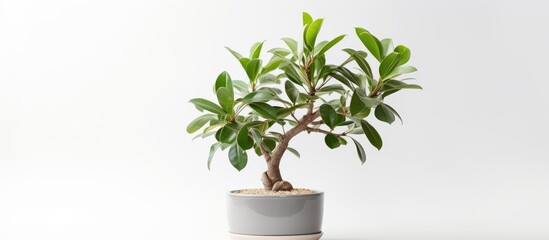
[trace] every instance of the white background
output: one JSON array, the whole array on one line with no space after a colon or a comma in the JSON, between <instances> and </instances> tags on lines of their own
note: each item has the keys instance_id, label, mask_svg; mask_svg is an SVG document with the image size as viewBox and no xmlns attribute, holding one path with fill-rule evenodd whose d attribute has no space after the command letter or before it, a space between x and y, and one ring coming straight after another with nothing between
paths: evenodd
<instances>
[{"instance_id":1,"label":"white background","mask_svg":"<svg viewBox=\"0 0 549 240\"><path fill-rule=\"evenodd\" d=\"M281 37L299 38L301 31L301 11L308 11L315 17L326 17L319 38L330 39L344 32L349 35L328 57L335 61L345 56L338 50L344 47L363 48L354 34L353 27L361 25L381 37L390 37L412 49L412 65L420 70L415 76L426 90L401 92L387 101L404 117L404 125L375 123L384 140L384 149L367 148L368 162L361 166L352 145L329 151L319 135L301 135L291 144L301 150L301 160L289 155L283 161L283 175L297 186L321 189L326 192L325 239L549 239L549 81L547 77L549 49L549 21L543 1L391 1L148 1L100 0L78 1L0 0L0 239L225 239L225 192L233 188L260 187L259 174L265 167L261 158L251 157L247 168L239 173L231 167L224 152L216 155L210 172L206 167L207 151L213 139L191 141L192 137L185 132L186 125L199 114L187 101L194 97L214 98L211 88L216 75L227 69L236 80L245 76L236 60L222 48L226 45L245 53L253 42L267 40L266 48L282 46Z\"/></svg>"}]
</instances>

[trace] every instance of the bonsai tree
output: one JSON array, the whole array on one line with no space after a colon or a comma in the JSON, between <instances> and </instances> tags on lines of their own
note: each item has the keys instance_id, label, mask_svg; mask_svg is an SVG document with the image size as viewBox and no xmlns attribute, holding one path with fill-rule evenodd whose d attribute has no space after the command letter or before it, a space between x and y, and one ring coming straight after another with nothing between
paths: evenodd
<instances>
[{"instance_id":1,"label":"bonsai tree","mask_svg":"<svg viewBox=\"0 0 549 240\"><path fill-rule=\"evenodd\" d=\"M292 38L281 38L288 48L274 48L268 51L271 55L269 61L264 61L260 58L263 42L256 43L251 47L249 56L245 56L229 48L226 49L240 62L248 81L233 80L228 72L222 72L215 81L213 89L218 103L201 98L195 98L189 101L200 111L206 113L192 121L187 128L187 133L194 133L203 128L205 129L196 137L214 136L216 141L210 148L207 166L209 170L214 153L220 148L224 150L228 149L228 160L239 172L247 165L248 154L254 152L265 159L267 170L262 173L261 179L265 189L275 191L288 191L294 189L291 183L283 179L279 166L285 153L290 152L300 157L298 151L288 146L292 139L301 133L320 133L329 149L335 149L352 141L362 164L366 161L366 153L360 142L351 136L365 135L366 139L378 150L382 148L383 143L380 135L370 122L374 117L378 120L390 124L398 118L402 121L398 113L385 102L389 96L403 89L422 89L419 85L406 83L402 76L416 71L415 67L404 65L410 60L411 52L406 46L400 45L394 47L391 39L387 38L380 40L370 32L360 27L355 28L356 35L370 54L361 49L342 49L348 57L344 62L331 64L327 61L326 52L331 49L346 36L340 35L329 41L316 41L324 19L314 19L307 13L303 13L303 32L302 45Z\"/></svg>"}]
</instances>

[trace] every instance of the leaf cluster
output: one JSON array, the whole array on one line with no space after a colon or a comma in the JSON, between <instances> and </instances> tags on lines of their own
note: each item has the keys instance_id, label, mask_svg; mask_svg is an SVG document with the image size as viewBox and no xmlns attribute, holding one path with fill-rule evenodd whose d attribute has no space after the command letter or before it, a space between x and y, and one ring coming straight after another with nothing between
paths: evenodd
<instances>
[{"instance_id":1,"label":"leaf cluster","mask_svg":"<svg viewBox=\"0 0 549 240\"><path fill-rule=\"evenodd\" d=\"M211 146L208 161L208 169L214 154L218 149L229 149L228 156L231 164L240 171L247 165L249 151L255 152L259 156L272 152L285 134L285 127L297 125L300 119L298 113L318 111L321 119L307 126L307 132L324 133L324 143L331 149L346 145L348 139L353 140L359 159L363 164L366 160L366 153L360 142L351 135L364 135L371 145L379 150L384 145L381 136L367 118L373 113L375 119L392 125L396 118L402 120L396 110L385 102L386 98L402 89L421 89L420 85L408 83L402 76L417 71L414 67L406 65L411 57L411 50L403 45L394 46L392 40L388 38L380 40L365 28L355 27L356 37L363 43L365 50L345 48L346 60L338 64L327 64L326 53L344 39L346 35L337 36L330 40L317 42L317 38L323 23L323 19L314 19L307 13L303 13L303 33L301 44L291 38L281 38L286 46L269 49L270 59L264 62L261 57L264 41L253 44L247 56L227 47L227 49L238 61L244 71L245 80L234 80L226 71L218 75L213 88L216 98L216 102L201 98L195 98L189 101L200 111L206 113L193 120L187 127L187 133L194 133L202 129L197 137L215 136L216 142ZM288 147L289 151L299 156L297 150Z\"/></svg>"}]
</instances>

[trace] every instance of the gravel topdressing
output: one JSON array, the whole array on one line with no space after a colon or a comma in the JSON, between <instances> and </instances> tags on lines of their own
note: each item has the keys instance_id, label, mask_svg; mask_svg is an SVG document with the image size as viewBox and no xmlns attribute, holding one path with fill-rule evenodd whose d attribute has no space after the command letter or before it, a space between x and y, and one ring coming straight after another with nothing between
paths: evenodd
<instances>
[{"instance_id":1,"label":"gravel topdressing","mask_svg":"<svg viewBox=\"0 0 549 240\"><path fill-rule=\"evenodd\" d=\"M294 195L311 194L316 193L318 192L313 190L307 189L303 189L297 188L290 191L276 191L278 192L262 189L247 189L235 191L234 193L240 194L253 195Z\"/></svg>"}]
</instances>

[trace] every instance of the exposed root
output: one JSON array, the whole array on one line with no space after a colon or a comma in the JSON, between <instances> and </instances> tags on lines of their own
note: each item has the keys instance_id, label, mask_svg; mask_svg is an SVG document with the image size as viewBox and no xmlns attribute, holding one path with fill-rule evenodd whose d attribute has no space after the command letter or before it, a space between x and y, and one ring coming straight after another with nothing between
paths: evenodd
<instances>
[{"instance_id":1,"label":"exposed root","mask_svg":"<svg viewBox=\"0 0 549 240\"><path fill-rule=\"evenodd\" d=\"M291 183L287 181L277 181L273 186L271 190L274 191L289 191L293 190L293 187Z\"/></svg>"}]
</instances>

